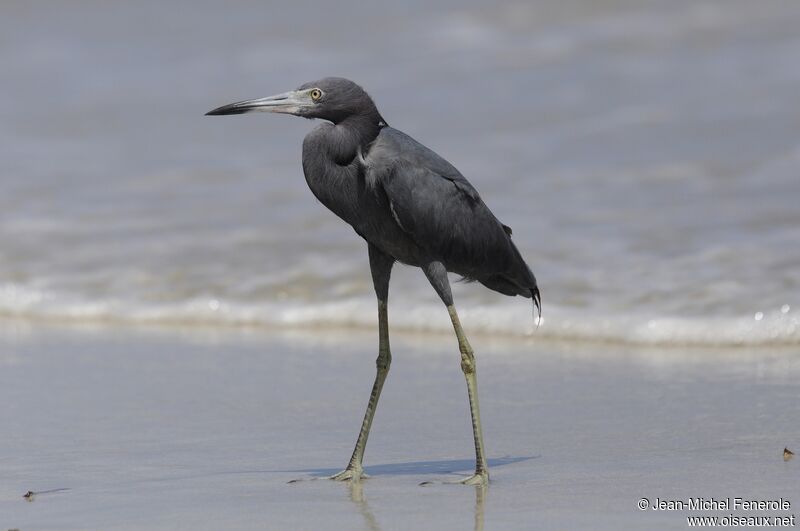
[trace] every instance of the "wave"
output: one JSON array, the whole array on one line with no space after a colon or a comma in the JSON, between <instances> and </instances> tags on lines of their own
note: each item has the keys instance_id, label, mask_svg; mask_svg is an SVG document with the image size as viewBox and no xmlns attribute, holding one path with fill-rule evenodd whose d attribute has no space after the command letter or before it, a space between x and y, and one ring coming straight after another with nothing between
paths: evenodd
<instances>
[{"instance_id":1,"label":"wave","mask_svg":"<svg viewBox=\"0 0 800 531\"><path fill-rule=\"evenodd\" d=\"M535 325L529 307L512 302L501 305L463 303L459 309L461 319L470 334L485 334L507 338L611 343L662 346L765 346L800 345L800 315L786 305L771 312L737 317L643 317L639 315L600 315L549 305L539 326ZM371 297L350 298L325 302L303 301L269 301L249 302L220 300L212 297L200 297L173 303L146 303L121 300L83 300L77 297L66 297L13 285L0 286L0 317L40 321L142 325L190 325L214 327L255 327L279 329L351 328L374 329L376 325L376 304ZM424 333L452 333L450 322L440 303L413 304L394 300L390 305L390 326L393 331Z\"/></svg>"}]
</instances>

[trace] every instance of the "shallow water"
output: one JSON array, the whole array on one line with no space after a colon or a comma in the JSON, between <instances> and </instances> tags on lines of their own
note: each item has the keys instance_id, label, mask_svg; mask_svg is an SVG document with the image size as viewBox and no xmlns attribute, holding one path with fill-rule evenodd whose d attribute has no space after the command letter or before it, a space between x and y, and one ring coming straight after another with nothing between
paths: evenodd
<instances>
[{"instance_id":1,"label":"shallow water","mask_svg":"<svg viewBox=\"0 0 800 531\"><path fill-rule=\"evenodd\" d=\"M297 336L211 329L219 335L204 337L195 330L164 333L108 327L76 332L75 327L14 332L0 328L0 423L7 428L0 439L0 526L25 530L82 529L489 529L685 529L693 511L640 511L635 504L643 497L667 499L743 497L756 500L789 499L792 510L743 513L776 516L796 515L798 459L782 460L784 445L796 451L800 435L800 409L796 408L800 367L791 349L654 349L575 345L542 348L485 337L475 338L480 383L481 409L492 482L486 491L447 483L468 477L474 465L469 409L454 339L396 335L393 363L371 431L364 464L371 478L358 487L320 479L346 465L374 376L375 333ZM729 511L703 511L704 515L728 516Z\"/></svg>"},{"instance_id":2,"label":"shallow water","mask_svg":"<svg viewBox=\"0 0 800 531\"><path fill-rule=\"evenodd\" d=\"M327 74L355 78L371 92L388 122L438 151L468 176L500 219L514 228L514 239L539 279L545 306L539 337L670 344L800 344L800 179L796 173L800 162L800 5L795 2L663 2L548 2L345 4L335 11L313 4L174 2L165 10L156 2L3 3L0 21L0 146L0 314L27 318L132 322L373 327L375 310L364 242L319 204L306 188L299 162L301 138L314 124L284 116L204 117L202 113L223 103L280 92ZM474 285L458 285L455 296L471 330L521 337L533 331L529 302L509 299ZM447 316L419 271L398 267L393 282L392 323L400 328L448 330Z\"/></svg>"}]
</instances>

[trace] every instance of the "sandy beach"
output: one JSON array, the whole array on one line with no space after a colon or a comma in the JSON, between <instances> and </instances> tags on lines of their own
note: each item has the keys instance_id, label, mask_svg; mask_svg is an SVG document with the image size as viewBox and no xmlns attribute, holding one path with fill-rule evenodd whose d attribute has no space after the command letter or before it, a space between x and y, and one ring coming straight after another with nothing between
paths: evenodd
<instances>
[{"instance_id":1,"label":"sandy beach","mask_svg":"<svg viewBox=\"0 0 800 531\"><path fill-rule=\"evenodd\" d=\"M726 516L728 512L638 510L638 500L705 498L789 499L792 510L754 513L785 517L796 512L800 460L783 461L783 446L800 448L800 410L797 406L799 365L794 351L635 349L606 345L504 342L488 336L474 338L492 482L487 490L445 483L468 475L473 465L465 387L451 337L394 335L394 359L364 461L371 478L356 486L323 479L346 464L371 384L375 351L373 333L306 331L274 333L237 330L77 328L5 323L0 336L0 471L0 529L72 529L621 529L684 529L691 514Z\"/></svg>"}]
</instances>

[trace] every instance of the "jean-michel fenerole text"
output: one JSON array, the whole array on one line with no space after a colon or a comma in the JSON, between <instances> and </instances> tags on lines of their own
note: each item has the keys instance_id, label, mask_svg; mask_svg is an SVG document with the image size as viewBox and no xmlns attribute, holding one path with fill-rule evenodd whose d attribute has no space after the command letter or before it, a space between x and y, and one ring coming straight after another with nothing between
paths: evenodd
<instances>
[{"instance_id":1,"label":"jean-michel fenerole text","mask_svg":"<svg viewBox=\"0 0 800 531\"><path fill-rule=\"evenodd\" d=\"M678 499L666 499L656 498L651 505L651 510L662 511L679 511L686 510L709 511L785 511L791 509L791 501L781 498L774 500L753 500L736 497L714 498L695 497L684 500Z\"/></svg>"}]
</instances>

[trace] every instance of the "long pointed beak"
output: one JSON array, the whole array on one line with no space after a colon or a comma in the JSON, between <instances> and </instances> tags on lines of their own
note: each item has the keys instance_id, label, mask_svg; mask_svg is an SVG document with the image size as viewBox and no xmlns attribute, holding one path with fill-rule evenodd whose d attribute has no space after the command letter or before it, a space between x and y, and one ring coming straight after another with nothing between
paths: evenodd
<instances>
[{"instance_id":1,"label":"long pointed beak","mask_svg":"<svg viewBox=\"0 0 800 531\"><path fill-rule=\"evenodd\" d=\"M296 114L303 108L314 104L306 91L292 91L264 98L242 101L222 106L206 113L206 115L221 115L242 114L255 111L280 113L289 114Z\"/></svg>"}]
</instances>

